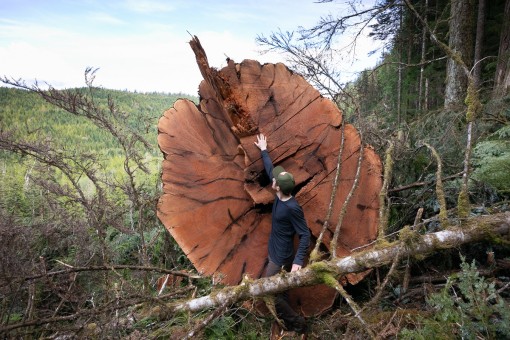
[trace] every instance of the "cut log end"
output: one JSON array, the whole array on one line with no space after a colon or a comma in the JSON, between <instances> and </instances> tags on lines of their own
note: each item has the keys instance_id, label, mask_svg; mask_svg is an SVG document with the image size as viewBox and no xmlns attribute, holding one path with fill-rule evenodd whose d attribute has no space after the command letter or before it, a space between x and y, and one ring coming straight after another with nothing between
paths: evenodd
<instances>
[{"instance_id":1,"label":"cut log end","mask_svg":"<svg viewBox=\"0 0 510 340\"><path fill-rule=\"evenodd\" d=\"M195 53L198 65L204 78L199 87L200 101L198 106L187 100L179 100L160 118L158 142L165 158L163 165L163 194L158 205L158 216L200 273L214 276L224 284L237 284L245 274L257 279L263 272L267 254L267 242L271 226L271 206L274 196L264 171L259 149L254 145L257 133L264 133L268 138L270 155L275 165L281 165L294 175L296 183L295 197L303 208L308 225L315 238L320 234L329 205L343 130L345 142L337 194L328 230L323 239L323 248L327 250L344 201L354 182L361 141L355 128L348 124L341 130L342 116L335 104L323 97L299 75L291 71L282 64L261 64L250 59L237 64L230 60L227 66L218 71L209 67L206 55L196 37L190 43ZM369 243L377 237L378 196L381 186L381 164L379 158L371 148L365 148L358 187L350 201L342 224L337 252L340 256L350 254L352 249ZM323 311L332 305L335 294L330 288L319 287L314 295L307 292L293 294L292 302L310 316ZM318 302L315 296L322 296Z\"/></svg>"}]
</instances>

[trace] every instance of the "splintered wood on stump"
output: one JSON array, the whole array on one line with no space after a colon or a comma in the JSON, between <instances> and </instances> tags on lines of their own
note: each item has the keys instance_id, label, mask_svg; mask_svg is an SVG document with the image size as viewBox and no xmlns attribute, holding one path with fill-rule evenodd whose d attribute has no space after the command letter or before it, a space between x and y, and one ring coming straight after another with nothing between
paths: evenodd
<instances>
[{"instance_id":1,"label":"splintered wood on stump","mask_svg":"<svg viewBox=\"0 0 510 340\"><path fill-rule=\"evenodd\" d=\"M190 43L204 79L199 86L200 104L196 105L189 100L181 99L159 119L158 143L164 155L162 178L163 192L158 205L158 216L199 272L213 276L216 282L232 285L239 283L244 275L257 279L263 274L267 256L267 244L271 226L271 206L275 195L265 174L259 150L254 144L258 132L268 136L268 150L275 166L281 165L295 176L296 186L294 195L303 208L306 220L312 234L312 247L324 224L330 201L342 136L342 116L335 104L323 97L299 75L291 71L283 64L262 64L253 60L244 60L240 65L229 59L227 66L220 70L209 67L206 54L195 36ZM378 212L378 195L382 184L380 159L371 148L365 146L358 187L350 201L341 228L337 250L337 256L350 255L352 249L371 243L377 236ZM341 170L333 212L321 248L325 252L329 251L330 243L343 203L354 182L361 143L358 133L352 125L346 125L344 130L345 138ZM324 285L291 290L289 295L294 308L307 316L319 314L330 308L337 293ZM346 277L353 284L357 283L364 275L360 274Z\"/></svg>"}]
</instances>

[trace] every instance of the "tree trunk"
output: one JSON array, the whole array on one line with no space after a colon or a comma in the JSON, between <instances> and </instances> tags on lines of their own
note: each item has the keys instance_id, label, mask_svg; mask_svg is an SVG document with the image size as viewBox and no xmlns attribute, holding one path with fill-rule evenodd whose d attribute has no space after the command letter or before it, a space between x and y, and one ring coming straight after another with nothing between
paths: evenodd
<instances>
[{"instance_id":1,"label":"tree trunk","mask_svg":"<svg viewBox=\"0 0 510 340\"><path fill-rule=\"evenodd\" d=\"M402 37L399 38L398 49L398 68L397 91L397 127L400 128L401 124L401 107L402 85L402 58L403 48ZM402 7L400 10L400 27L404 26L403 25L402 18L403 18L402 11Z\"/></svg>"},{"instance_id":2,"label":"tree trunk","mask_svg":"<svg viewBox=\"0 0 510 340\"><path fill-rule=\"evenodd\" d=\"M423 111L428 111L429 103L429 79L427 78L425 78L425 87L423 107Z\"/></svg>"},{"instance_id":3,"label":"tree trunk","mask_svg":"<svg viewBox=\"0 0 510 340\"><path fill-rule=\"evenodd\" d=\"M499 98L510 94L510 0L506 0L501 31L497 65L495 75L495 83L493 93L493 98Z\"/></svg>"},{"instance_id":4,"label":"tree trunk","mask_svg":"<svg viewBox=\"0 0 510 340\"><path fill-rule=\"evenodd\" d=\"M209 67L205 53L196 37L190 43L195 53L200 70L204 78L199 87L200 101L198 106L187 100L178 100L171 109L165 112L158 125L158 143L164 155L162 179L163 191L158 207L158 216L199 272L213 277L214 281L231 285L239 283L244 276L258 278L263 274L267 256L267 243L271 226L271 207L274 196L264 171L259 149L254 145L256 133L264 133L268 138L270 155L275 165L281 165L295 176L296 184L295 197L303 208L306 220L314 238L319 237L328 210L343 130L345 142L342 158L342 165L336 198L328 225L334 228L344 201L354 183L361 143L358 133L352 125L339 128L343 122L341 112L330 100L324 98L299 75L294 73L282 64L260 64L256 61L246 60L239 64L229 59L227 66L219 71ZM350 200L342 225L336 251L339 256L349 255L354 248L368 244L376 238L378 219L378 196L381 186L381 161L372 148L365 147L357 189ZM330 307L336 296L335 290L323 286L290 293L293 303L301 303L300 308L305 315L317 314ZM334 229L328 229L322 240L321 251L328 252ZM356 284L364 275L350 275L349 281Z\"/></svg>"},{"instance_id":5,"label":"tree trunk","mask_svg":"<svg viewBox=\"0 0 510 340\"><path fill-rule=\"evenodd\" d=\"M368 269L386 265L392 262L399 253L402 258L409 256L426 256L432 254L437 250L454 248L467 243L481 240L496 235L509 236L510 230L510 212L492 215L481 216L465 220L460 228L423 235L416 234L408 239L398 241L384 248L357 253L346 257L322 262L315 263L296 272L251 281L247 280L235 287L228 287L206 296L178 303L170 304L164 308L158 307L152 310L151 315L164 319L169 319L175 312L190 311L195 312L203 309L212 308L256 297L260 297L284 291L292 288L313 285L321 282L326 275L341 276L346 274L364 271Z\"/></svg>"},{"instance_id":6,"label":"tree trunk","mask_svg":"<svg viewBox=\"0 0 510 340\"><path fill-rule=\"evenodd\" d=\"M483 44L484 35L485 19L485 9L486 7L485 0L478 0L478 10L476 36L475 40L474 63L474 68L473 75L474 79L475 87L478 91L481 83L481 63Z\"/></svg>"},{"instance_id":7,"label":"tree trunk","mask_svg":"<svg viewBox=\"0 0 510 340\"><path fill-rule=\"evenodd\" d=\"M426 102L427 91L425 91L425 99L423 99L422 93L423 95L424 79L424 72L425 64L424 66L426 55L426 49L427 33L426 29L422 29L422 33L421 58L419 85L418 106L418 110L421 111L423 107L427 106L423 103ZM425 0L425 8L423 12L423 18L426 24L427 22L428 0Z\"/></svg>"},{"instance_id":8,"label":"tree trunk","mask_svg":"<svg viewBox=\"0 0 510 340\"><path fill-rule=\"evenodd\" d=\"M451 13L449 27L449 47L467 66L471 65L473 44L472 33L473 24L472 15L473 8L472 3L473 0L451 0ZM450 110L457 109L463 105L466 96L467 82L467 75L461 65L450 57L447 63L446 77L445 100L444 105L445 109Z\"/></svg>"},{"instance_id":9,"label":"tree trunk","mask_svg":"<svg viewBox=\"0 0 510 340\"><path fill-rule=\"evenodd\" d=\"M464 101L467 105L466 120L468 122L467 129L467 145L465 150L464 165L464 169L461 189L458 196L458 203L457 208L459 217L464 218L468 216L469 212L469 200L468 183L470 168L470 159L472 148L472 138L473 126L482 107L476 87L473 75L470 72L468 65L464 59L466 56L453 49L456 42L452 43L452 35L458 35L457 31L462 23L458 22L460 16L465 15L466 20L469 19L469 11L464 14L459 13L464 11L469 3L461 1L452 1L452 18L450 20L450 47L441 42L430 28L425 20L419 14L409 0L405 0L406 4L420 21L431 36L432 40L446 53L449 58L448 63L455 63L450 71L455 70L464 74L466 84L465 91L466 95ZM446 104L452 96L445 93L445 108L450 109L457 108L451 100L448 106ZM452 84L451 89L456 88Z\"/></svg>"}]
</instances>

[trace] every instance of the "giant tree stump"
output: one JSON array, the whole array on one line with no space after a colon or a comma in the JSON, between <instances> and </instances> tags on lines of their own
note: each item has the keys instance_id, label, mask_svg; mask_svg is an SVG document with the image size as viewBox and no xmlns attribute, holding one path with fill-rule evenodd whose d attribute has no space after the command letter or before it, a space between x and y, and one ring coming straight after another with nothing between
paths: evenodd
<instances>
[{"instance_id":1,"label":"giant tree stump","mask_svg":"<svg viewBox=\"0 0 510 340\"><path fill-rule=\"evenodd\" d=\"M240 65L229 59L227 66L220 70L209 67L206 54L195 36L190 44L195 53L197 62L204 79L199 86L200 102L198 106L189 100L181 99L159 119L158 143L164 155L162 178L163 192L158 204L158 216L199 272L205 275L213 275L216 281L226 284L238 284L245 274L257 279L262 274L266 263L268 238L271 226L271 207L274 195L264 171L259 149L254 144L257 133L264 133L268 138L268 150L275 166L280 165L293 174L296 180L295 197L302 206L309 227L312 233L312 245L320 233L327 214L342 136L342 115L336 105L322 96L298 74L294 73L281 63L263 65L253 60L244 60ZM378 218L378 195L382 185L380 159L371 148L365 147L358 187L350 201L342 224L337 251L337 256L346 256L355 248L368 244L376 238ZM345 138L340 178L332 216L321 249L327 253L341 207L354 182L361 143L358 133L352 125L347 124L344 129ZM293 290L290 295L294 307L305 315L317 315L332 306L336 292L324 285ZM363 275L349 277L351 283L356 283Z\"/></svg>"}]
</instances>

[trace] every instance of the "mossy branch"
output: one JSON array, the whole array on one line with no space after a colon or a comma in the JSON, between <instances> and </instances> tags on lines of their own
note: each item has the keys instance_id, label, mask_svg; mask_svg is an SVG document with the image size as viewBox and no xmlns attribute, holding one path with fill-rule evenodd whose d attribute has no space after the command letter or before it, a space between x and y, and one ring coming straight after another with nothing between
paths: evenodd
<instances>
[{"instance_id":1,"label":"mossy branch","mask_svg":"<svg viewBox=\"0 0 510 340\"><path fill-rule=\"evenodd\" d=\"M333 288L346 300L350 307L353 311L355 316L365 328L371 339L376 339L376 335L372 330L369 324L362 318L361 313L362 309L359 306L343 287L335 278L332 274L328 273L322 273L324 283Z\"/></svg>"},{"instance_id":2,"label":"mossy branch","mask_svg":"<svg viewBox=\"0 0 510 340\"><path fill-rule=\"evenodd\" d=\"M195 274L185 271L177 271L164 268L147 266L127 265L118 265L118 264L94 266L80 267L76 267L65 263L61 261L56 261L69 269L57 270L43 273L26 277L7 277L8 280L33 281L32 280L54 276L64 275L68 275L72 273L92 271L104 271L127 270L162 273L163 274L169 274L174 276L185 277L192 279L199 279L203 277L199 274Z\"/></svg>"},{"instance_id":3,"label":"mossy branch","mask_svg":"<svg viewBox=\"0 0 510 340\"><path fill-rule=\"evenodd\" d=\"M463 172L461 189L459 193L458 200L458 214L460 218L465 218L469 215L470 207L468 189L468 183L470 171L470 161L472 145L472 136L473 122L469 122L467 129L467 145L465 151L464 164L464 168Z\"/></svg>"},{"instance_id":4,"label":"mossy branch","mask_svg":"<svg viewBox=\"0 0 510 340\"><path fill-rule=\"evenodd\" d=\"M387 201L388 189L392 174L393 166L393 158L394 144L391 140L387 149L385 153L384 170L383 181L382 188L379 195L379 215L378 236L378 240L382 240L386 235L389 217L389 213L390 205Z\"/></svg>"},{"instance_id":5,"label":"mossy branch","mask_svg":"<svg viewBox=\"0 0 510 340\"><path fill-rule=\"evenodd\" d=\"M336 251L338 242L338 238L340 233L342 223L349 203L354 193L358 186L361 172L361 166L363 158L364 149L363 147L363 143L360 143L360 146L358 160L356 174L350 191L346 197L341 209L338 219L334 234L330 244L331 257L334 258L337 256Z\"/></svg>"},{"instance_id":6,"label":"mossy branch","mask_svg":"<svg viewBox=\"0 0 510 340\"><path fill-rule=\"evenodd\" d=\"M323 237L325 233L329 226L329 221L331 217L335 200L338 187L338 181L340 176L342 161L341 163L345 142L345 123L343 122L341 126L341 136L340 147L338 156L337 161L337 166L335 176L333 181L330 201L324 223L323 224L322 229L317 239L313 250L310 255L310 262L314 262L320 260L321 255L319 251L320 244L322 243Z\"/></svg>"},{"instance_id":7,"label":"mossy branch","mask_svg":"<svg viewBox=\"0 0 510 340\"><path fill-rule=\"evenodd\" d=\"M379 301L381 297L383 292L389 281L389 280L393 275L397 266L400 261L401 257L401 253L400 249L399 249L387 274L382 284L377 287L377 291L375 295L368 304L369 305L376 305Z\"/></svg>"},{"instance_id":8,"label":"mossy branch","mask_svg":"<svg viewBox=\"0 0 510 340\"><path fill-rule=\"evenodd\" d=\"M185 301L170 303L164 308L156 308L150 312L152 316L156 316L164 320L171 318L173 314L184 311L197 311L258 297L270 295L285 291L292 288L315 285L324 282L324 271L337 277L351 273L361 272L367 269L389 264L393 261L400 251L400 256L426 256L439 249L447 249L486 238L501 237L495 235L509 235L510 229L510 213L501 213L493 215L475 217L461 221L461 228L446 230L430 234L422 235L413 231L407 235L401 234L400 242L381 248L377 248L339 258L334 258L328 261L320 261L312 264L298 271L261 279L246 281L235 287L226 287L209 295Z\"/></svg>"},{"instance_id":9,"label":"mossy branch","mask_svg":"<svg viewBox=\"0 0 510 340\"><path fill-rule=\"evenodd\" d=\"M431 152L435 159L437 164L436 177L436 195L440 206L439 219L441 223L442 228L445 229L448 227L448 221L446 201L443 185L442 178L442 161L436 149L427 143L423 143Z\"/></svg>"},{"instance_id":10,"label":"mossy branch","mask_svg":"<svg viewBox=\"0 0 510 340\"><path fill-rule=\"evenodd\" d=\"M394 193L403 191L411 189L417 187L426 186L433 183L435 181L431 180L433 181L419 181L405 185L402 185L398 187L389 189L388 192L390 193ZM458 173L448 176L444 177L442 181L450 180L454 180L460 177L462 177L463 173L464 172L458 172Z\"/></svg>"}]
</instances>

